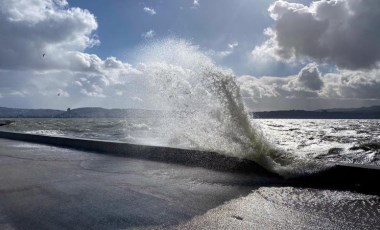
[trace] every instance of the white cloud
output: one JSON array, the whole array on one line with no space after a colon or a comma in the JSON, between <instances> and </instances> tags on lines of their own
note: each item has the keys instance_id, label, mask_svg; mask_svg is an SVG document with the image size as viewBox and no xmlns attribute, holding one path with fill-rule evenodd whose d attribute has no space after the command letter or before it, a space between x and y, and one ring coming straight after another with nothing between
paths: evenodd
<instances>
[{"instance_id":1,"label":"white cloud","mask_svg":"<svg viewBox=\"0 0 380 230\"><path fill-rule=\"evenodd\" d=\"M58 91L57 96L64 97L70 97L70 94L68 92L61 89L58 89Z\"/></svg>"},{"instance_id":2,"label":"white cloud","mask_svg":"<svg viewBox=\"0 0 380 230\"><path fill-rule=\"evenodd\" d=\"M1 3L0 8L0 42L1 46L0 53L0 69L7 70L55 71L66 71L87 73L109 75L111 81L118 81L122 75L136 72L128 63L124 63L112 57L103 60L96 55L83 52L86 49L100 42L94 37L94 33L97 28L97 23L94 16L89 11L76 8L70 8L65 0L34 0L33 2L26 0L8 0Z\"/></svg>"},{"instance_id":3,"label":"white cloud","mask_svg":"<svg viewBox=\"0 0 380 230\"><path fill-rule=\"evenodd\" d=\"M70 64L70 60L61 60L62 57L68 58L73 54L67 51L82 51L86 48L100 43L93 34L97 27L97 23L94 16L89 11L76 8L69 8L66 1L36 0L32 2L25 0L9 0L1 2L0 9L0 42L1 46L0 53L0 69L51 69L60 68Z\"/></svg>"},{"instance_id":4,"label":"white cloud","mask_svg":"<svg viewBox=\"0 0 380 230\"><path fill-rule=\"evenodd\" d=\"M217 52L217 56L222 58L226 57L230 55L234 52L234 49L238 46L238 42L232 42L234 43L230 43L227 45L228 47L227 49L219 52Z\"/></svg>"},{"instance_id":5,"label":"white cloud","mask_svg":"<svg viewBox=\"0 0 380 230\"><path fill-rule=\"evenodd\" d=\"M265 32L270 38L260 46L256 46L253 51L253 55L259 57L265 55L285 61L298 59L309 58L319 62L325 62L331 64L335 64L341 68L352 69L365 69L378 67L380 59L380 33L377 32L380 25L380 10L380 1L376 0L325 0L313 1L309 6L280 0L271 5L268 12L275 21L275 26Z\"/></svg>"},{"instance_id":6,"label":"white cloud","mask_svg":"<svg viewBox=\"0 0 380 230\"><path fill-rule=\"evenodd\" d=\"M123 91L119 90L116 90L115 93L115 95L119 96L123 96L124 92L123 94Z\"/></svg>"},{"instance_id":7,"label":"white cloud","mask_svg":"<svg viewBox=\"0 0 380 230\"><path fill-rule=\"evenodd\" d=\"M315 63L311 63L300 70L298 74L285 77L263 77L259 78L251 76L242 76L237 79L243 97L251 110L295 109L318 109L332 107L338 108L341 107L351 107L367 105L372 105L380 102L380 70L359 71L343 70L339 70L335 73L329 73L322 75L318 69L318 67Z\"/></svg>"},{"instance_id":8,"label":"white cloud","mask_svg":"<svg viewBox=\"0 0 380 230\"><path fill-rule=\"evenodd\" d=\"M232 42L234 43L229 43L228 46L230 49L233 49L238 46L238 42Z\"/></svg>"},{"instance_id":9,"label":"white cloud","mask_svg":"<svg viewBox=\"0 0 380 230\"><path fill-rule=\"evenodd\" d=\"M145 7L143 8L144 12L145 12L151 15L155 15L156 13L155 9L147 7Z\"/></svg>"},{"instance_id":10,"label":"white cloud","mask_svg":"<svg viewBox=\"0 0 380 230\"><path fill-rule=\"evenodd\" d=\"M54 105L54 99L65 100L70 97L71 103L82 101L84 97L90 97L105 98L113 94L115 88L122 88L141 74L129 64L121 61L114 57L103 59L94 54L85 53L85 49L99 44L95 33L98 25L94 15L83 9L70 7L66 0L0 0L0 90L2 94L2 103L11 103L10 97L25 98L25 104L27 99Z\"/></svg>"},{"instance_id":11,"label":"white cloud","mask_svg":"<svg viewBox=\"0 0 380 230\"><path fill-rule=\"evenodd\" d=\"M96 85L93 85L91 88L91 90L83 89L82 88L80 92L87 96L93 97L97 97L104 98L107 96L103 94L103 89Z\"/></svg>"},{"instance_id":12,"label":"white cloud","mask_svg":"<svg viewBox=\"0 0 380 230\"><path fill-rule=\"evenodd\" d=\"M199 0L194 0L193 2L193 6L196 7L197 7L201 4L199 4Z\"/></svg>"},{"instance_id":13,"label":"white cloud","mask_svg":"<svg viewBox=\"0 0 380 230\"><path fill-rule=\"evenodd\" d=\"M96 34L97 24L95 16L86 10L70 7L65 0L6 0L0 0L0 102L12 105L12 98L21 98L27 105L37 103L42 107L56 106L64 100L72 108L71 104L84 105L98 104L120 106L129 103L142 104L140 99L149 104L141 90L145 73L155 70L142 65L138 69L112 56L104 59L96 55L85 52L86 48L99 44ZM367 46L374 48L366 54L372 58L364 57L361 52L357 52L358 63L376 63L378 45L372 41L374 32L368 31L369 41L359 43L360 31L354 33L346 27L352 26L344 24L342 30L348 33L358 44L343 42L335 56L329 53L339 47L329 47L336 42L336 25L323 32L322 40L315 41L313 35L320 35L313 29L310 44L304 41L307 28L316 29L310 21L317 20L316 25L321 21L338 22L343 13L332 13L328 11L345 5L358 6L352 12L361 15L361 10L373 15L369 8L363 8L364 2L359 0L355 3L351 0L344 3L340 0L333 1L319 1L309 6L298 4L289 4L283 1L272 7L271 12L277 24L274 28L265 30L269 38L262 46L256 47L254 52L261 61L266 53L272 53L274 57L282 60L305 56L321 61L332 61L340 65L340 60L346 60L350 65L346 68L357 67L350 64L353 58L342 51L349 53L355 48L345 46L360 47L367 51ZM341 105L335 100L380 100L380 69L352 71L341 69L335 73L321 74L316 64L311 64L304 67L298 74L286 77L261 77L243 76L238 79L243 96L247 99L273 109L283 106L309 106L310 100L318 100L318 106L324 108L327 102L336 107ZM171 64L167 68L172 68L179 62L192 64L199 63L204 67L209 60L194 54L190 45L183 41L179 46L169 41L165 45L156 47L155 54L141 60L153 63L164 61ZM236 41L226 44L225 50L213 53L214 57L225 57L232 54L239 45ZM282 36L292 30L293 26L301 30L299 41L285 41ZM297 21L285 27L281 24L293 17L298 19L298 14L310 19L301 23ZM370 18L366 27L361 19L357 19L360 26L351 30L358 30L373 27L374 22ZM310 49L309 44L318 45L323 55L315 57ZM155 30L149 30L141 36L147 39L155 36ZM181 76L187 74L182 70L174 69ZM371 0L367 1L374 5L378 3ZM194 1L194 5L199 5L199 1ZM289 46L287 42L296 42ZM335 2L335 8L330 5Z\"/></svg>"},{"instance_id":14,"label":"white cloud","mask_svg":"<svg viewBox=\"0 0 380 230\"><path fill-rule=\"evenodd\" d=\"M255 64L265 64L270 63L274 60L290 64L307 62L311 60L338 66L337 72L321 75L315 63L306 66L296 75L281 78L275 77L269 77L257 78L249 76L238 79L242 87L242 92L252 109L288 109L292 108L305 109L315 109L333 107L350 107L379 104L380 100L380 71L379 67L380 51L378 27L380 29L380 11L376 10L380 7L380 2L375 0L321 0L312 2L309 6L285 1L277 1L269 7L270 16L275 20L275 27L265 29L264 33L268 38L264 43L254 48L252 55Z\"/></svg>"},{"instance_id":15,"label":"white cloud","mask_svg":"<svg viewBox=\"0 0 380 230\"><path fill-rule=\"evenodd\" d=\"M335 98L358 99L380 99L380 69L365 71L356 71L342 70L336 73L329 73L324 76L324 82L325 86L322 92L321 91L321 96L329 98Z\"/></svg>"},{"instance_id":16,"label":"white cloud","mask_svg":"<svg viewBox=\"0 0 380 230\"><path fill-rule=\"evenodd\" d=\"M148 39L153 38L155 35L155 31L151 29L152 30L150 30L146 32L141 35L143 38Z\"/></svg>"},{"instance_id":17,"label":"white cloud","mask_svg":"<svg viewBox=\"0 0 380 230\"><path fill-rule=\"evenodd\" d=\"M277 36L276 32L272 29L267 27L264 31L264 35L268 37L268 38L263 44L254 46L256 47L251 51L253 62L257 64L263 64L268 63L272 61L278 61L285 62L289 64L295 61L295 57L288 55L286 58L279 54L287 55L284 53L278 48L277 40Z\"/></svg>"},{"instance_id":18,"label":"white cloud","mask_svg":"<svg viewBox=\"0 0 380 230\"><path fill-rule=\"evenodd\" d=\"M25 97L28 93L21 91L14 90L10 92L10 95L13 96L21 97Z\"/></svg>"},{"instance_id":19,"label":"white cloud","mask_svg":"<svg viewBox=\"0 0 380 230\"><path fill-rule=\"evenodd\" d=\"M323 83L320 74L317 68L314 64L311 64L306 66L296 75L285 77L266 77L258 78L250 76L243 76L238 78L238 82L241 88L243 97L250 97L255 99L262 98L269 98L276 97L283 98L306 97L318 97L318 91L322 89Z\"/></svg>"}]
</instances>

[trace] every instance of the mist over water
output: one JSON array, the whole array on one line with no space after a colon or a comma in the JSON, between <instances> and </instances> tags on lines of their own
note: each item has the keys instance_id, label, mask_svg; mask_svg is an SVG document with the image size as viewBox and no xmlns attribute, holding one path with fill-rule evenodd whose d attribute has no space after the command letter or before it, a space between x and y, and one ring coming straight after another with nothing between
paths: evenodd
<instances>
[{"instance_id":1,"label":"mist over water","mask_svg":"<svg viewBox=\"0 0 380 230\"><path fill-rule=\"evenodd\" d=\"M236 83L233 72L217 66L203 53L197 47L186 41L175 39L168 39L157 42L142 49L140 70L144 73L147 83L147 88L151 95L149 100L153 102L160 108L171 112L167 113L165 121L161 124L160 128L165 135L169 137L169 141L174 145L181 143L196 149L213 151L230 156L253 160L268 169L284 175L298 174L307 171L316 171L320 166L275 147L267 139L257 123L251 120L244 106L239 87Z\"/></svg>"}]
</instances>

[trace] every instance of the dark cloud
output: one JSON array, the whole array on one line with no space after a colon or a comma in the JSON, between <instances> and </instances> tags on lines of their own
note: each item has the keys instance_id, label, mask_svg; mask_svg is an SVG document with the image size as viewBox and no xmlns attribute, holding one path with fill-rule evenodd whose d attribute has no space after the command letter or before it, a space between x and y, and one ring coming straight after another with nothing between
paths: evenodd
<instances>
[{"instance_id":1,"label":"dark cloud","mask_svg":"<svg viewBox=\"0 0 380 230\"><path fill-rule=\"evenodd\" d=\"M297 81L299 85L303 86L305 88L313 91L320 90L323 86L323 82L321 78L321 75L317 67L317 65L313 64L311 64L302 69L298 75Z\"/></svg>"},{"instance_id":2,"label":"dark cloud","mask_svg":"<svg viewBox=\"0 0 380 230\"><path fill-rule=\"evenodd\" d=\"M288 60L291 58L311 58L318 61L336 65L341 68L352 69L370 69L378 66L380 59L380 35L379 31L380 25L380 1L376 0L321 0L312 2L310 6L282 1L277 1L269 7L269 12L271 16L275 21L275 26L267 34L271 38L261 46L256 47L254 54L258 52L262 53L267 52L283 60Z\"/></svg>"}]
</instances>

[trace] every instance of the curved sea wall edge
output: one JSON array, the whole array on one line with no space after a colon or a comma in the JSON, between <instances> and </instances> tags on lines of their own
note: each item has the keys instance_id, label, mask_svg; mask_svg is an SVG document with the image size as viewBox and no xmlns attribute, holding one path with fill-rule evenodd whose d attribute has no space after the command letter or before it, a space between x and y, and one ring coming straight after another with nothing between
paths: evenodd
<instances>
[{"instance_id":1,"label":"curved sea wall edge","mask_svg":"<svg viewBox=\"0 0 380 230\"><path fill-rule=\"evenodd\" d=\"M201 167L206 168L223 171L230 171L246 173L253 172L278 177L277 175L268 171L253 161L223 155L213 152L209 152L196 150L157 146L144 145L115 141L109 141L89 139L65 137L51 136L36 134L31 134L15 132L0 131L0 138L43 144L80 150L84 151L88 151L119 156L144 159L163 162L174 163L189 166Z\"/></svg>"},{"instance_id":2,"label":"curved sea wall edge","mask_svg":"<svg viewBox=\"0 0 380 230\"><path fill-rule=\"evenodd\" d=\"M0 138L43 144L105 154L164 162L196 167L200 167L222 171L242 173L253 173L270 178L273 185L303 187L332 189L349 190L380 195L380 189L377 182L380 177L380 167L354 164L337 164L326 170L313 174L306 174L297 178L283 179L279 176L273 173L268 171L253 161L239 158L226 156L213 152L168 147L133 144L123 142L64 137L51 136L13 132L0 131Z\"/></svg>"}]
</instances>

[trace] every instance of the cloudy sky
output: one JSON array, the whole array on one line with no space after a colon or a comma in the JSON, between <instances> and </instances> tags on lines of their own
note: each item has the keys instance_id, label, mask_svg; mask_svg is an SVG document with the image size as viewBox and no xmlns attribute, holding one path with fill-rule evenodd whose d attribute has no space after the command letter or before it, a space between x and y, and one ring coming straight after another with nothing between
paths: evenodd
<instances>
[{"instance_id":1,"label":"cloudy sky","mask_svg":"<svg viewBox=\"0 0 380 230\"><path fill-rule=\"evenodd\" d=\"M150 104L144 96L144 72L141 67L145 59L141 59L141 50L168 38L186 41L208 57L218 66L233 71L247 107L251 110L314 109L341 107L360 107L380 104L380 0L296 0L292 1L252 0L142 0L124 1L120 0L98 1L48 0L0 0L0 106L13 107L65 109L71 107L95 106L129 108L150 108Z\"/></svg>"}]
</instances>

